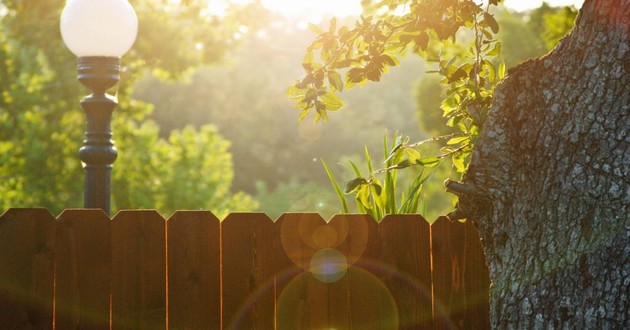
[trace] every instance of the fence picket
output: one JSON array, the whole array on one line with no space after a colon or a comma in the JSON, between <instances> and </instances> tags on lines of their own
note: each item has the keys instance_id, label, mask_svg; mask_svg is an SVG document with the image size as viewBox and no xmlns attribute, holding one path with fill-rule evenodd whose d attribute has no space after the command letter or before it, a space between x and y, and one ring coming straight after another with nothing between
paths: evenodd
<instances>
[{"instance_id":1,"label":"fence picket","mask_svg":"<svg viewBox=\"0 0 630 330\"><path fill-rule=\"evenodd\" d=\"M122 211L115 216L112 221L112 323L113 329L127 329L134 330L138 329L157 330L166 328L166 263L165 220L156 211Z\"/></svg>"},{"instance_id":2,"label":"fence picket","mask_svg":"<svg viewBox=\"0 0 630 330\"><path fill-rule=\"evenodd\" d=\"M204 211L175 212L167 221L168 299L167 309L169 329L221 329L220 239L220 222L212 213Z\"/></svg>"},{"instance_id":3,"label":"fence picket","mask_svg":"<svg viewBox=\"0 0 630 330\"><path fill-rule=\"evenodd\" d=\"M257 213L238 214L234 213L228 216L221 224L222 245L223 299L223 319L224 329L273 329L275 321L275 293L274 268L278 254L274 243L278 238L273 221L264 214Z\"/></svg>"},{"instance_id":4,"label":"fence picket","mask_svg":"<svg viewBox=\"0 0 630 330\"><path fill-rule=\"evenodd\" d=\"M55 219L46 209L10 209L0 217L0 325L5 329L48 329L52 328L53 308L54 235L55 231Z\"/></svg>"},{"instance_id":5,"label":"fence picket","mask_svg":"<svg viewBox=\"0 0 630 330\"><path fill-rule=\"evenodd\" d=\"M436 329L463 329L464 325L464 310L466 302L464 287L464 275L465 265L464 261L465 231L465 225L458 222L452 222L442 216L431 225L432 241L431 251L432 251L434 307L434 316L436 324Z\"/></svg>"},{"instance_id":6,"label":"fence picket","mask_svg":"<svg viewBox=\"0 0 630 330\"><path fill-rule=\"evenodd\" d=\"M281 330L288 329L330 329L330 317L328 307L328 287L315 279L309 271L311 259L318 248L313 239L313 231L326 223L320 215L312 213L288 213L283 215L275 222L280 230L280 240L283 250L294 265L295 271L289 273L279 281L277 296L277 328ZM321 239L326 241L326 233L322 230Z\"/></svg>"},{"instance_id":7,"label":"fence picket","mask_svg":"<svg viewBox=\"0 0 630 330\"><path fill-rule=\"evenodd\" d=\"M369 269L378 253L378 230L376 221L369 215L335 215L328 224L335 230L330 233L336 241L331 240L332 253L330 263L335 263L335 251L340 252L347 267L345 274L339 280L329 283L329 305L331 310L336 312L331 313L331 328L344 329L392 329L392 320L395 309L391 306L383 305L384 298L389 294L385 286L380 283L379 279L372 275Z\"/></svg>"},{"instance_id":8,"label":"fence picket","mask_svg":"<svg viewBox=\"0 0 630 330\"><path fill-rule=\"evenodd\" d=\"M110 219L101 210L91 209L65 210L58 218L56 234L56 306L55 321L57 329L110 329L110 288L111 258Z\"/></svg>"},{"instance_id":9,"label":"fence picket","mask_svg":"<svg viewBox=\"0 0 630 330\"><path fill-rule=\"evenodd\" d=\"M425 219L417 215L391 215L386 217L379 223L378 230L379 254L376 260L379 264L375 273L388 288L397 304L400 329L432 329L431 267L430 252L430 226Z\"/></svg>"}]
</instances>

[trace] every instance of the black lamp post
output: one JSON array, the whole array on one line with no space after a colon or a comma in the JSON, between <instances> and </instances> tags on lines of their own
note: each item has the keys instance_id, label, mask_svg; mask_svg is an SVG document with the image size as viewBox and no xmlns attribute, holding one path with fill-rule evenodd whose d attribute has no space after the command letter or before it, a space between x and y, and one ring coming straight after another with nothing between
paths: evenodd
<instances>
[{"instance_id":1,"label":"black lamp post","mask_svg":"<svg viewBox=\"0 0 630 330\"><path fill-rule=\"evenodd\" d=\"M87 124L84 143L79 152L79 156L83 164L85 175L84 208L99 208L108 214L110 210L110 186L112 165L117 157L117 151L112 140L111 119L113 111L117 104L117 98L106 93L107 89L111 88L119 81L120 69L120 57L131 48L137 33L137 19L133 9L127 0L68 0L61 16L60 28L63 39L68 48L78 57L78 79L82 84L90 89L92 93L81 100L81 104L86 114Z\"/></svg>"},{"instance_id":2,"label":"black lamp post","mask_svg":"<svg viewBox=\"0 0 630 330\"><path fill-rule=\"evenodd\" d=\"M85 177L84 208L100 208L109 214L110 208L110 181L112 166L117 157L117 152L112 139L112 133L110 125L112 113L117 104L116 98L106 94L105 90L115 85L119 81L120 59L112 57L79 57L78 62L78 80L93 92L81 100L81 104L86 114L87 120L87 128L82 146L79 151L79 156L84 165Z\"/></svg>"}]
</instances>

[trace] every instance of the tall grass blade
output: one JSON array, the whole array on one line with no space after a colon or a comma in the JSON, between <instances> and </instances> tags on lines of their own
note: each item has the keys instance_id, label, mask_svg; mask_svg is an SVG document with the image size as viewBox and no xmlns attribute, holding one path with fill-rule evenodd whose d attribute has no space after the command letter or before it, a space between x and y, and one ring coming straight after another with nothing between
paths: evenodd
<instances>
[{"instance_id":1,"label":"tall grass blade","mask_svg":"<svg viewBox=\"0 0 630 330\"><path fill-rule=\"evenodd\" d=\"M350 213L346 200L345 196L342 191L333 174L330 170L326 163L322 158L321 161L330 180L333 186L339 200L342 206L344 214L345 213Z\"/></svg>"}]
</instances>

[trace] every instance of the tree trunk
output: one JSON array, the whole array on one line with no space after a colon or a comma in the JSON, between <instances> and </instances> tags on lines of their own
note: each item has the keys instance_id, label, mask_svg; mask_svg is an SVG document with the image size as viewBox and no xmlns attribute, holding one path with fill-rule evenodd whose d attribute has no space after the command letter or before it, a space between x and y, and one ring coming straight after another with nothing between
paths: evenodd
<instances>
[{"instance_id":1,"label":"tree trunk","mask_svg":"<svg viewBox=\"0 0 630 330\"><path fill-rule=\"evenodd\" d=\"M491 321L494 329L630 329L630 0L586 0L574 29L549 55L525 63L514 69L496 90L494 104L474 152L470 168L463 181L475 190L457 189L462 193L458 211L475 221L482 238L492 281L491 294Z\"/></svg>"}]
</instances>

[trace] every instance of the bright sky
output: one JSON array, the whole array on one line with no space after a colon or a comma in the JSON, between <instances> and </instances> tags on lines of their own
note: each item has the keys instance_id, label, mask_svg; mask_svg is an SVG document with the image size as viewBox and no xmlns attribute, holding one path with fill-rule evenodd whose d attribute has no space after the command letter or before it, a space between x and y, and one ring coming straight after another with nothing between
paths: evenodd
<instances>
[{"instance_id":1,"label":"bright sky","mask_svg":"<svg viewBox=\"0 0 630 330\"><path fill-rule=\"evenodd\" d=\"M306 15L312 17L320 17L325 14L330 14L338 16L353 15L359 15L361 12L360 0L261 0L266 7L290 16L302 16ZM542 4L543 0L505 0L504 3L509 7L519 11L536 8ZM585 0L546 0L546 2L553 6L575 5L578 9Z\"/></svg>"},{"instance_id":2,"label":"bright sky","mask_svg":"<svg viewBox=\"0 0 630 330\"><path fill-rule=\"evenodd\" d=\"M541 6L544 0L535 1L537 0L504 0L504 4L508 7L512 8L515 10L520 11L537 8ZM577 8L581 7L584 1L585 0L547 0L546 2L552 6L564 6L573 5Z\"/></svg>"}]
</instances>

